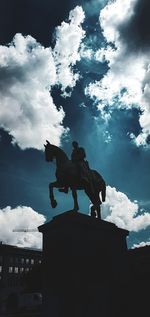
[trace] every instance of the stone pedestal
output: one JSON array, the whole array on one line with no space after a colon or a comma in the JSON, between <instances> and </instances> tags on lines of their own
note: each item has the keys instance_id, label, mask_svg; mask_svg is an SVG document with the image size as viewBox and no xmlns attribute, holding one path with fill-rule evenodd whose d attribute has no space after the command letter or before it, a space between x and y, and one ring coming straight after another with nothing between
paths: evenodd
<instances>
[{"instance_id":1,"label":"stone pedestal","mask_svg":"<svg viewBox=\"0 0 150 317\"><path fill-rule=\"evenodd\" d=\"M117 228L115 225L77 212L69 211L53 218L53 220L39 227L39 231L43 233L43 257L44 279L43 291L44 303L44 310L43 317L78 317L82 316L89 317L98 317L96 316L111 317L117 313L117 296L119 295L123 281L126 275L126 263L125 263L127 247L126 242L128 231Z\"/></svg>"}]
</instances>

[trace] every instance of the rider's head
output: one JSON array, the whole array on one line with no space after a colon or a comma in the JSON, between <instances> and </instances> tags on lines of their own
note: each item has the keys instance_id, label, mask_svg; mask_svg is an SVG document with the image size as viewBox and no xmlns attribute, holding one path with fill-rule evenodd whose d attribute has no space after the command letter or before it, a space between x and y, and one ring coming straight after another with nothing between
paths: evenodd
<instances>
[{"instance_id":1,"label":"rider's head","mask_svg":"<svg viewBox=\"0 0 150 317\"><path fill-rule=\"evenodd\" d=\"M73 140L72 145L75 149L78 148L78 144L75 140L74 142Z\"/></svg>"}]
</instances>

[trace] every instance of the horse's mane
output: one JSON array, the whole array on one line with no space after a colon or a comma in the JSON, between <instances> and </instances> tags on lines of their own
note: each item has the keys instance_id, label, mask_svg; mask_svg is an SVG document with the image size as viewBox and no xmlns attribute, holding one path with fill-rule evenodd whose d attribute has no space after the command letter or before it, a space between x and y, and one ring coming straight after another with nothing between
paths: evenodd
<instances>
[{"instance_id":1,"label":"horse's mane","mask_svg":"<svg viewBox=\"0 0 150 317\"><path fill-rule=\"evenodd\" d=\"M54 148L55 152L56 150L58 154L59 152L60 156L64 156L64 158L68 159L69 161L69 159L66 153L59 147L55 145L50 145Z\"/></svg>"}]
</instances>

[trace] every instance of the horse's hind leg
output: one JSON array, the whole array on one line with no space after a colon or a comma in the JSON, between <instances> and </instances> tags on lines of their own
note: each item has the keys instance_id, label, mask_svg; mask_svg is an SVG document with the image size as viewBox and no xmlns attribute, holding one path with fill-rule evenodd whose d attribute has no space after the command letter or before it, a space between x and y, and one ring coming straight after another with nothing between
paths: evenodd
<instances>
[{"instance_id":1,"label":"horse's hind leg","mask_svg":"<svg viewBox=\"0 0 150 317\"><path fill-rule=\"evenodd\" d=\"M90 209L91 209L91 217L92 217L96 218L96 214L95 207L93 204Z\"/></svg>"},{"instance_id":2,"label":"horse's hind leg","mask_svg":"<svg viewBox=\"0 0 150 317\"><path fill-rule=\"evenodd\" d=\"M102 201L105 202L106 196L106 186L105 183L101 192L102 197Z\"/></svg>"},{"instance_id":3,"label":"horse's hind leg","mask_svg":"<svg viewBox=\"0 0 150 317\"><path fill-rule=\"evenodd\" d=\"M97 218L101 219L101 208L99 204L96 208L97 212Z\"/></svg>"},{"instance_id":4,"label":"horse's hind leg","mask_svg":"<svg viewBox=\"0 0 150 317\"><path fill-rule=\"evenodd\" d=\"M57 206L57 202L54 197L53 189L54 187L58 187L57 184L57 182L52 182L54 183L50 183L49 186L49 195L52 208L55 208Z\"/></svg>"},{"instance_id":5,"label":"horse's hind leg","mask_svg":"<svg viewBox=\"0 0 150 317\"><path fill-rule=\"evenodd\" d=\"M79 207L77 197L77 191L74 189L72 189L72 194L74 201L74 208L73 209L74 211L78 211L79 209Z\"/></svg>"}]
</instances>

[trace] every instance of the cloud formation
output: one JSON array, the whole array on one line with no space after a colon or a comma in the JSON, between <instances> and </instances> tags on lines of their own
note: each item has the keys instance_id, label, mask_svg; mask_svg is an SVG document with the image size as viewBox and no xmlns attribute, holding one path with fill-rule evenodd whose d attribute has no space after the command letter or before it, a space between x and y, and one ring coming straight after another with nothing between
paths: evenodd
<instances>
[{"instance_id":1,"label":"cloud formation","mask_svg":"<svg viewBox=\"0 0 150 317\"><path fill-rule=\"evenodd\" d=\"M57 84L61 84L61 88L65 95L67 95L66 89L68 86L71 90L75 86L76 82L79 78L79 73L73 71L73 67L80 58L79 49L83 39L85 35L85 31L82 29L81 24L83 23L85 16L83 9L78 5L75 9L70 11L69 18L69 22L62 22L62 24L56 28L56 44L54 48L53 54L56 67L57 79Z\"/></svg>"},{"instance_id":2,"label":"cloud formation","mask_svg":"<svg viewBox=\"0 0 150 317\"><path fill-rule=\"evenodd\" d=\"M30 207L23 206L19 206L13 209L9 206L3 209L0 209L0 241L7 244L14 245L20 247L28 247L41 249L42 247L42 234L38 232L13 232L13 230L24 229L32 229L36 228L44 223L46 219L45 219L44 215L41 214L35 211Z\"/></svg>"},{"instance_id":3,"label":"cloud formation","mask_svg":"<svg viewBox=\"0 0 150 317\"><path fill-rule=\"evenodd\" d=\"M150 241L144 242L143 241L138 244L134 244L132 248L132 249L137 248L145 247L146 246L150 246Z\"/></svg>"},{"instance_id":4,"label":"cloud formation","mask_svg":"<svg viewBox=\"0 0 150 317\"><path fill-rule=\"evenodd\" d=\"M139 209L138 203L134 201L135 202L131 202L129 198L123 193L119 191L116 190L116 188L112 188L109 186L107 186L107 191L106 200L107 201L102 204L102 216L106 221L111 222L115 224L119 227L131 231L138 232L139 230L146 229L150 224L150 213L146 212L145 212L140 215L138 215Z\"/></svg>"},{"instance_id":5,"label":"cloud formation","mask_svg":"<svg viewBox=\"0 0 150 317\"><path fill-rule=\"evenodd\" d=\"M107 44L106 48L104 47L97 52L96 57L101 63L105 61L108 63L109 69L102 79L89 85L86 90L86 94L90 95L92 98L96 98L98 102L98 108L100 111L104 111L106 105L109 108L110 114L114 108L121 108L130 109L134 107L138 108L140 112L139 122L141 127L141 132L138 136L131 135L131 137L136 142L137 146L143 145L147 145L148 138L150 133L150 106L149 102L150 96L150 66L149 59L150 55L149 28L145 31L146 26L150 24L147 14L147 6L149 7L148 1L144 1L134 0L118 0L114 1L110 1L100 13L100 24ZM146 36L143 38L143 33ZM141 22L139 27L139 21Z\"/></svg>"},{"instance_id":6,"label":"cloud formation","mask_svg":"<svg viewBox=\"0 0 150 317\"><path fill-rule=\"evenodd\" d=\"M3 128L13 137L13 143L17 143L21 149L31 148L42 149L46 137L52 140L55 144L59 144L61 135L65 132L65 130L62 124L64 116L64 112L61 107L58 111L49 92L50 86L54 84L56 80L56 71L51 49L42 47L35 39L30 36L24 37L20 34L17 34L14 38L12 43L8 46L0 46L0 126Z\"/></svg>"},{"instance_id":7,"label":"cloud formation","mask_svg":"<svg viewBox=\"0 0 150 317\"><path fill-rule=\"evenodd\" d=\"M150 35L149 31L150 27L150 21L149 17L150 7L150 2L147 0L133 0L129 2L130 8L130 9L128 13L128 17L126 17L126 24L124 20L123 23L119 25L119 31L122 41L130 47L130 51L139 51L144 52L150 49Z\"/></svg>"},{"instance_id":8,"label":"cloud formation","mask_svg":"<svg viewBox=\"0 0 150 317\"><path fill-rule=\"evenodd\" d=\"M12 142L18 144L21 149L34 148L41 150L46 139L50 139L55 144L59 146L62 134L64 134L69 130L64 128L63 121L65 114L62 108L56 108L51 95L51 88L55 85L61 85L63 93L67 87L72 89L75 85L79 77L78 72L73 72L73 67L80 58L79 52L79 48L84 35L81 25L84 19L84 13L81 7L77 7L69 13L69 23L64 22L56 29L56 43L54 49L49 48L45 48L37 42L34 38L29 35L25 37L20 34L16 34L12 42L7 46L0 46L0 126L10 134L13 138Z\"/></svg>"}]
</instances>

